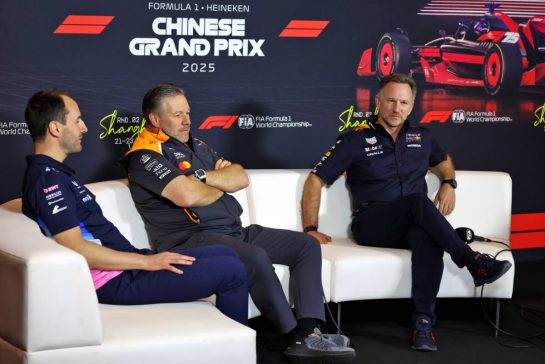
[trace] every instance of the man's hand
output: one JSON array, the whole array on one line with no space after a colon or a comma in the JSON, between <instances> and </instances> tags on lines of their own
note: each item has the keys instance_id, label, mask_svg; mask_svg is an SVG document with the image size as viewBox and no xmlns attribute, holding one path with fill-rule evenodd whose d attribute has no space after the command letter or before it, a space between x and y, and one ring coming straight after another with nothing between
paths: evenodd
<instances>
[{"instance_id":1,"label":"man's hand","mask_svg":"<svg viewBox=\"0 0 545 364\"><path fill-rule=\"evenodd\" d=\"M455 206L455 191L453 187L446 183L443 183L439 189L435 197L434 203L437 207L439 211L443 216L447 216L454 210Z\"/></svg>"},{"instance_id":2,"label":"man's hand","mask_svg":"<svg viewBox=\"0 0 545 364\"><path fill-rule=\"evenodd\" d=\"M215 170L217 170L222 169L231 165L231 162L227 160L223 159L219 159L215 164Z\"/></svg>"},{"instance_id":3,"label":"man's hand","mask_svg":"<svg viewBox=\"0 0 545 364\"><path fill-rule=\"evenodd\" d=\"M310 231L306 233L310 235L317 239L320 244L327 244L332 241L331 237L318 231Z\"/></svg>"},{"instance_id":4,"label":"man's hand","mask_svg":"<svg viewBox=\"0 0 545 364\"><path fill-rule=\"evenodd\" d=\"M143 269L149 271L168 270L178 274L183 274L183 271L173 266L173 264L184 265L192 265L196 258L193 257L171 252L162 252L152 255L144 256L146 259Z\"/></svg>"}]
</instances>

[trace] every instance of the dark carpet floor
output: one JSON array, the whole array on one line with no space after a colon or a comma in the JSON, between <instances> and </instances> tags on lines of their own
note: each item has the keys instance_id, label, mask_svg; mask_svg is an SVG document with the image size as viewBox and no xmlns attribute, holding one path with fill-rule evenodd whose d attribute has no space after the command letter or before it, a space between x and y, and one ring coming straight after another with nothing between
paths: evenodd
<instances>
[{"instance_id":1,"label":"dark carpet floor","mask_svg":"<svg viewBox=\"0 0 545 364\"><path fill-rule=\"evenodd\" d=\"M346 302L342 304L342 329L345 335L349 336L357 352L354 364L365 363L435 363L446 364L461 363L465 364L488 363L495 364L512 363L545 364L545 250L539 249L534 251L514 252L516 267L514 292L512 300L502 300L500 328L521 337L529 338L525 340L504 334L495 337L493 327L488 323L486 316L494 320L493 302L488 299L439 299L437 303L437 321L434 329L439 349L436 353L413 352L409 347L409 338L412 328L409 320L412 307L411 300L381 300ZM260 317L250 320L251 327L257 330L257 348L258 364L289 363L282 353L285 347L285 341L266 318ZM333 332L331 322L324 329ZM335 315L335 305L330 305L332 314Z\"/></svg>"}]
</instances>

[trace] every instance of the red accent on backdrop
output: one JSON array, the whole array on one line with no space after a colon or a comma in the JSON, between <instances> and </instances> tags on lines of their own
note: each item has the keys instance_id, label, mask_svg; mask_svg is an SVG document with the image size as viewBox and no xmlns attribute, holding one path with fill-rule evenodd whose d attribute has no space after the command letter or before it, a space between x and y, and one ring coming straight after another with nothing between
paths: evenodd
<instances>
[{"instance_id":1,"label":"red accent on backdrop","mask_svg":"<svg viewBox=\"0 0 545 364\"><path fill-rule=\"evenodd\" d=\"M75 15L68 15L61 25L53 32L56 34L101 34L106 27L116 17L112 16L97 16Z\"/></svg>"},{"instance_id":2,"label":"red accent on backdrop","mask_svg":"<svg viewBox=\"0 0 545 364\"><path fill-rule=\"evenodd\" d=\"M279 37L305 37L314 38L319 37L321 33L329 23L329 21L307 20L291 20L290 22L280 34Z\"/></svg>"},{"instance_id":3,"label":"red accent on backdrop","mask_svg":"<svg viewBox=\"0 0 545 364\"><path fill-rule=\"evenodd\" d=\"M513 249L521 249L543 247L543 241L545 241L545 213L532 213L528 214L512 214L511 237L511 244Z\"/></svg>"}]
</instances>

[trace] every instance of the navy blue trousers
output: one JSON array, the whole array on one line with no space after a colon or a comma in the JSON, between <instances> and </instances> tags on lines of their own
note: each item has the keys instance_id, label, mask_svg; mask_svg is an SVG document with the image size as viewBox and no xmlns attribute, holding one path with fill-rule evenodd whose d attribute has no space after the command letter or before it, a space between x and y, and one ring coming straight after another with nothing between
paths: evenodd
<instances>
[{"instance_id":1,"label":"navy blue trousers","mask_svg":"<svg viewBox=\"0 0 545 364\"><path fill-rule=\"evenodd\" d=\"M184 272L180 274L164 270L158 271L128 270L108 282L97 290L99 302L108 304L129 305L181 302L193 301L216 294L216 307L227 316L246 325L248 321L248 296L249 290L246 270L235 251L227 246L214 245L200 248L172 250L175 252L197 258L192 265L175 265Z\"/></svg>"},{"instance_id":2,"label":"navy blue trousers","mask_svg":"<svg viewBox=\"0 0 545 364\"><path fill-rule=\"evenodd\" d=\"M212 243L228 245L236 251L247 268L250 287L250 294L258 309L274 323L282 333L288 333L297 326L297 319L304 318L310 318L325 321L325 310L323 300L323 291L321 279L321 248L315 238L308 234L287 230L269 228L258 225L251 225L242 229L242 233L229 235L205 231L194 234L184 243L179 247L190 248L201 246L206 246ZM289 291L294 301L295 317L287 301L280 283L274 271L273 263L287 265L290 271Z\"/></svg>"},{"instance_id":3,"label":"navy blue trousers","mask_svg":"<svg viewBox=\"0 0 545 364\"><path fill-rule=\"evenodd\" d=\"M354 238L358 244L367 246L410 249L412 253L412 298L415 305L414 320L425 317L432 321L436 320L434 314L436 297L439 290L443 271L443 253L447 252L456 265L461 268L465 266L473 254L472 250L462 241L448 222L440 213L431 200L424 194L412 194L390 202L371 203L361 208L359 212L355 213L352 223L352 230Z\"/></svg>"}]
</instances>

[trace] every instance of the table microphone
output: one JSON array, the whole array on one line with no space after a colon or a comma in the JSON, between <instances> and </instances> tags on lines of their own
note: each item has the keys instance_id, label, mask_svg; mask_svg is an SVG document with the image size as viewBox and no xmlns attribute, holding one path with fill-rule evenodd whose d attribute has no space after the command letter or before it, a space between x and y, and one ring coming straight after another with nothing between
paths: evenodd
<instances>
[{"instance_id":1,"label":"table microphone","mask_svg":"<svg viewBox=\"0 0 545 364\"><path fill-rule=\"evenodd\" d=\"M460 227L455 229L456 232L461 239L463 241L469 244L470 243L474 241L487 242L492 242L492 240L487 238L476 235L475 235L473 230L469 228L465 227Z\"/></svg>"}]
</instances>

